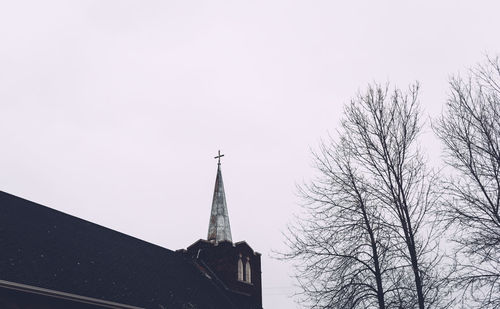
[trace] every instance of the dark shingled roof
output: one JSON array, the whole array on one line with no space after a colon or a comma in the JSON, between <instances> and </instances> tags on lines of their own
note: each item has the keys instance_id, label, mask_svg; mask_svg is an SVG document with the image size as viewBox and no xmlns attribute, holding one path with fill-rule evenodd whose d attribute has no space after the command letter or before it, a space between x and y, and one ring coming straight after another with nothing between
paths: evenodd
<instances>
[{"instance_id":1,"label":"dark shingled roof","mask_svg":"<svg viewBox=\"0 0 500 309\"><path fill-rule=\"evenodd\" d=\"M8 281L130 305L149 308L235 308L226 292L215 282L200 270L192 259L172 251L95 224L0 191L0 280Z\"/></svg>"}]
</instances>

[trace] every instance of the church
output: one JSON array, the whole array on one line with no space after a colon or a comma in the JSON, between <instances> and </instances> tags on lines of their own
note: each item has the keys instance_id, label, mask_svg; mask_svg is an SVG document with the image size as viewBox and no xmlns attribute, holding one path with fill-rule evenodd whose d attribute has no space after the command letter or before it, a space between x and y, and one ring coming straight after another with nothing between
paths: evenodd
<instances>
[{"instance_id":1,"label":"church","mask_svg":"<svg viewBox=\"0 0 500 309\"><path fill-rule=\"evenodd\" d=\"M207 239L201 239L184 249L173 251L41 205L4 192L0 191L0 309L123 308L134 309L143 308L166 309L170 308L211 309L231 308L262 309L261 264L261 255L253 250L245 241L233 242L231 232L222 176L219 151L216 178L209 223Z\"/></svg>"}]
</instances>

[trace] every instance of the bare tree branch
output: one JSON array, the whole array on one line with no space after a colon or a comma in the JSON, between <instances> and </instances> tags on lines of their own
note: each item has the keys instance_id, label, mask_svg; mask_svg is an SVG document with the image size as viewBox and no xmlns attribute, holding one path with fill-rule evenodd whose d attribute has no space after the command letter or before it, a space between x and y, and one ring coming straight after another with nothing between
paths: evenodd
<instances>
[{"instance_id":1,"label":"bare tree branch","mask_svg":"<svg viewBox=\"0 0 500 309\"><path fill-rule=\"evenodd\" d=\"M456 175L446 181L447 197L442 213L449 228L456 228L453 239L457 245L455 256L456 260L454 282L456 286L464 289L464 298L468 297L475 302L478 308L500 308L500 126L500 67L498 59L488 58L485 64L475 67L467 78L456 76L450 80L451 93L447 102L446 110L436 124L434 129L446 147L445 162L453 168Z\"/></svg>"}]
</instances>

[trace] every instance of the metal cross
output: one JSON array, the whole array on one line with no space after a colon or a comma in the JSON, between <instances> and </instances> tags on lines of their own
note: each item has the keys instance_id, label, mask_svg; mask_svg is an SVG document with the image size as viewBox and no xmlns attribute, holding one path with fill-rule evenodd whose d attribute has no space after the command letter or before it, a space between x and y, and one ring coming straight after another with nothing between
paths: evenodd
<instances>
[{"instance_id":1,"label":"metal cross","mask_svg":"<svg viewBox=\"0 0 500 309\"><path fill-rule=\"evenodd\" d=\"M218 159L218 165L222 164L220 162L220 158L224 156L224 154L221 155L220 150L218 151L218 155L213 158Z\"/></svg>"}]
</instances>

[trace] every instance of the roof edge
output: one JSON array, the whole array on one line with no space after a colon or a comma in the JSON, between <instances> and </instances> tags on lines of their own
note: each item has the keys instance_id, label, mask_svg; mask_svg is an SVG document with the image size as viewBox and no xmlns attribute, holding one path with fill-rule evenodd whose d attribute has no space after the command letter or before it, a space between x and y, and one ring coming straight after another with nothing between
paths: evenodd
<instances>
[{"instance_id":1,"label":"roof edge","mask_svg":"<svg viewBox=\"0 0 500 309\"><path fill-rule=\"evenodd\" d=\"M174 253L174 251L165 247L137 237L127 234L126 233L91 221L65 212L39 203L7 192L0 190L0 194L4 194L11 197L19 199L43 208L47 209L52 212L58 213L72 218L98 227L102 229L107 230L111 232L116 233L124 237L136 240L137 241L143 242L156 247L160 248L169 252L170 253Z\"/></svg>"},{"instance_id":2,"label":"roof edge","mask_svg":"<svg viewBox=\"0 0 500 309\"><path fill-rule=\"evenodd\" d=\"M0 280L0 288L4 288L14 290L56 298L74 301L81 303L83 303L102 306L108 308L114 308L137 309L144 309L141 307L133 306L100 299L74 294L64 292L23 284L2 280Z\"/></svg>"}]
</instances>

